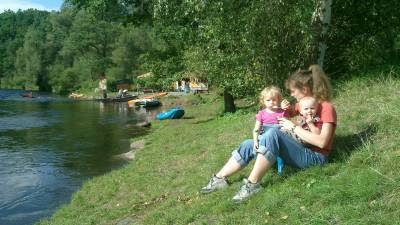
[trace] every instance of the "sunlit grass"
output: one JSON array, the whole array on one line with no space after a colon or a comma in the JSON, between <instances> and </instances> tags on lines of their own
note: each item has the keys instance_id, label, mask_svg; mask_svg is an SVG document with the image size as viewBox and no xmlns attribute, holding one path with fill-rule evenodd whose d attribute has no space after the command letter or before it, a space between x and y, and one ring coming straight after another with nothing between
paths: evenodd
<instances>
[{"instance_id":1,"label":"sunlit grass","mask_svg":"<svg viewBox=\"0 0 400 225\"><path fill-rule=\"evenodd\" d=\"M198 190L207 182L210 175L219 169L242 140L250 137L255 112L244 111L234 114L221 116L221 98L211 95L192 96L178 101L186 108L186 119L157 122L153 124L153 132L146 137L146 147L136 153L136 159L123 168L93 179L85 183L80 191L74 194L71 203L60 208L51 219L42 222L42 224L288 224L399 224L400 218L400 143L399 139L400 97L400 80L384 74L381 78L365 79L353 79L336 85L336 95L334 101L338 114L338 126L334 151L329 164L323 167L316 167L301 171L286 168L284 177L277 176L275 169L267 173L262 182L264 190L246 202L238 205L229 201L239 187L241 179L250 172L248 167L230 179L233 184L226 190L206 195L199 195ZM178 100L171 97L166 102Z\"/></svg>"}]
</instances>

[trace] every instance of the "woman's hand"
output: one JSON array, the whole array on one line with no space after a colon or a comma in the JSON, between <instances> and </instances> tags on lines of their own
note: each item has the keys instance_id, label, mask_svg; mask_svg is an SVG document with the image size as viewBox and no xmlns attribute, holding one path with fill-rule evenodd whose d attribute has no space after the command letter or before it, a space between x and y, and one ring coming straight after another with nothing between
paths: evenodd
<instances>
[{"instance_id":1,"label":"woman's hand","mask_svg":"<svg viewBox=\"0 0 400 225\"><path fill-rule=\"evenodd\" d=\"M281 108L284 110L286 110L290 108L291 107L290 103L287 99L283 99L281 103Z\"/></svg>"},{"instance_id":2,"label":"woman's hand","mask_svg":"<svg viewBox=\"0 0 400 225\"><path fill-rule=\"evenodd\" d=\"M289 131L292 131L294 129L295 125L293 122L283 117L279 117L281 118L278 118L278 121L281 126L281 129Z\"/></svg>"}]
</instances>

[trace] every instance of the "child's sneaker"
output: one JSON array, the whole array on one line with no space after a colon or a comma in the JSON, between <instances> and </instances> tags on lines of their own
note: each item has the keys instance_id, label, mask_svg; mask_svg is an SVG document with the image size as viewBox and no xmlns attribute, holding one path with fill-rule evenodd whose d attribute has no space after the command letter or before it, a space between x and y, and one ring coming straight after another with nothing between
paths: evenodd
<instances>
[{"instance_id":1,"label":"child's sneaker","mask_svg":"<svg viewBox=\"0 0 400 225\"><path fill-rule=\"evenodd\" d=\"M200 192L204 194L210 193L216 191L216 190L228 187L229 185L226 178L220 178L215 175L213 175L210 179L210 180L207 186L203 187Z\"/></svg>"},{"instance_id":2,"label":"child's sneaker","mask_svg":"<svg viewBox=\"0 0 400 225\"><path fill-rule=\"evenodd\" d=\"M262 187L259 182L255 183L252 183L250 182L246 179L243 180L243 184L241 187L239 191L232 199L235 203L239 203L246 199L252 195L262 190Z\"/></svg>"}]
</instances>

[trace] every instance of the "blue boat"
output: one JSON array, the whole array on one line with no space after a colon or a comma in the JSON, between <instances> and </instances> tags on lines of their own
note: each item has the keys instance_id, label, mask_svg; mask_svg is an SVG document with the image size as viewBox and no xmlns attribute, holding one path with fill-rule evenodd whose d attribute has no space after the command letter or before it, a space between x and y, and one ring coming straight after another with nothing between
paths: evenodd
<instances>
[{"instance_id":1,"label":"blue boat","mask_svg":"<svg viewBox=\"0 0 400 225\"><path fill-rule=\"evenodd\" d=\"M157 114L156 119L158 120L173 119L177 119L182 118L184 114L184 110L178 107L174 108L171 108L169 111Z\"/></svg>"}]
</instances>

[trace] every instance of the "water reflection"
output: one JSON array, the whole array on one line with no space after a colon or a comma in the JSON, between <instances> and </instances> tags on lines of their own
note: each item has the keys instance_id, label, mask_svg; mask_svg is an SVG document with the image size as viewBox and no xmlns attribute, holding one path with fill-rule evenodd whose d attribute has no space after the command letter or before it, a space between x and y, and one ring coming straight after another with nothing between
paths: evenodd
<instances>
[{"instance_id":1,"label":"water reflection","mask_svg":"<svg viewBox=\"0 0 400 225\"><path fill-rule=\"evenodd\" d=\"M47 96L46 100L40 99L24 99L18 96L19 91L6 90L0 92L0 127L0 179L2 186L0 190L0 224L31 224L46 216L50 216L58 206L69 201L71 194L79 188L83 181L93 176L100 175L123 164L113 161L111 156L125 152L129 150L129 138L146 134L148 129L135 126L138 122L151 120L157 112L149 112L143 109L129 109L126 103L108 104L92 101L76 102L54 96Z\"/></svg>"}]
</instances>

